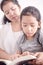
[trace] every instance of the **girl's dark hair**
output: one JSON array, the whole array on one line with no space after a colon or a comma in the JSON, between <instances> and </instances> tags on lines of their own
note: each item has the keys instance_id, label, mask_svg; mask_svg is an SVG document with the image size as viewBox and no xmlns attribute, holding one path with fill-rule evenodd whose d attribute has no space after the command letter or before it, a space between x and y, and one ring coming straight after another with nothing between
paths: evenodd
<instances>
[{"instance_id":1,"label":"girl's dark hair","mask_svg":"<svg viewBox=\"0 0 43 65\"><path fill-rule=\"evenodd\" d=\"M38 23L39 21L40 23L41 17L40 13L38 9L32 6L27 6L29 7L24 8L22 12L21 11L20 20L21 22L22 18L22 17L27 15L28 16L32 15L33 16L37 19Z\"/></svg>"},{"instance_id":2,"label":"girl's dark hair","mask_svg":"<svg viewBox=\"0 0 43 65\"><path fill-rule=\"evenodd\" d=\"M3 6L6 5L7 2L12 2L17 5L18 5L19 8L20 6L17 0L2 0L1 5L1 9L3 12ZM3 17L4 21L3 23L6 24L7 22L11 22L4 14L4 19Z\"/></svg>"}]
</instances>

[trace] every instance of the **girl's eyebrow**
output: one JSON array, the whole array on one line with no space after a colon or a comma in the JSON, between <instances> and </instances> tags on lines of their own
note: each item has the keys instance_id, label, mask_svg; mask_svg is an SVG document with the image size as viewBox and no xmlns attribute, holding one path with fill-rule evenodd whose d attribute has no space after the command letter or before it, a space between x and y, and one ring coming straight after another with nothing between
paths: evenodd
<instances>
[{"instance_id":1,"label":"girl's eyebrow","mask_svg":"<svg viewBox=\"0 0 43 65\"><path fill-rule=\"evenodd\" d=\"M22 22L25 24L28 24L24 22ZM33 24L35 23L31 23L29 24Z\"/></svg>"},{"instance_id":2,"label":"girl's eyebrow","mask_svg":"<svg viewBox=\"0 0 43 65\"><path fill-rule=\"evenodd\" d=\"M23 22L23 24L28 24L24 22Z\"/></svg>"},{"instance_id":3,"label":"girl's eyebrow","mask_svg":"<svg viewBox=\"0 0 43 65\"><path fill-rule=\"evenodd\" d=\"M30 24L36 24L34 22L30 22Z\"/></svg>"},{"instance_id":4,"label":"girl's eyebrow","mask_svg":"<svg viewBox=\"0 0 43 65\"><path fill-rule=\"evenodd\" d=\"M33 24L35 23L31 23L29 24Z\"/></svg>"}]
</instances>

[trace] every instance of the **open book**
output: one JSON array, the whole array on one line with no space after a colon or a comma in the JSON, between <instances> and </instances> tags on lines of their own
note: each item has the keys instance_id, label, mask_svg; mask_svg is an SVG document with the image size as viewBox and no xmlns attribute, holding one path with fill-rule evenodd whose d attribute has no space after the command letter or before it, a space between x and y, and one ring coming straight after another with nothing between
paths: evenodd
<instances>
[{"instance_id":1,"label":"open book","mask_svg":"<svg viewBox=\"0 0 43 65\"><path fill-rule=\"evenodd\" d=\"M16 59L12 61L8 60L0 59L0 61L2 61L7 65L16 65L16 64L28 61L35 59L37 58L31 55L27 55L29 56L23 56Z\"/></svg>"}]
</instances>

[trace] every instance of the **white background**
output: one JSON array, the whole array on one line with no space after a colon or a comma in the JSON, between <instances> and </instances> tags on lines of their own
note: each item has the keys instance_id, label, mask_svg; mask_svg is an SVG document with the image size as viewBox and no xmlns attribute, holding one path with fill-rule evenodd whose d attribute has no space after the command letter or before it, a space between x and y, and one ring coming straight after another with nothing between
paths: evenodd
<instances>
[{"instance_id":1,"label":"white background","mask_svg":"<svg viewBox=\"0 0 43 65\"><path fill-rule=\"evenodd\" d=\"M23 9L25 7L30 6L34 6L39 9L40 13L41 13L41 17L42 19L41 19L43 23L43 1L43 0L18 0L20 5L21 5L21 9ZM0 25L2 22L2 18L3 14L0 10ZM1 0L0 1L1 3Z\"/></svg>"}]
</instances>

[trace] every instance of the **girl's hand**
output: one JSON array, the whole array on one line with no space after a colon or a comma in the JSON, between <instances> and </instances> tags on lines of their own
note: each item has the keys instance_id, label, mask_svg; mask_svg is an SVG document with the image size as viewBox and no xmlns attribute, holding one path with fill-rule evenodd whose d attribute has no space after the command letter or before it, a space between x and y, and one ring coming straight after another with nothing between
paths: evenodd
<instances>
[{"instance_id":1,"label":"girl's hand","mask_svg":"<svg viewBox=\"0 0 43 65\"><path fill-rule=\"evenodd\" d=\"M23 56L30 55L30 52L26 51L27 52L23 52L21 55Z\"/></svg>"},{"instance_id":2,"label":"girl's hand","mask_svg":"<svg viewBox=\"0 0 43 65\"><path fill-rule=\"evenodd\" d=\"M43 65L43 52L38 52L35 54L33 55L37 57L36 62L37 65Z\"/></svg>"}]
</instances>

